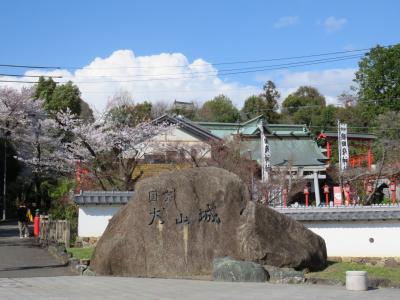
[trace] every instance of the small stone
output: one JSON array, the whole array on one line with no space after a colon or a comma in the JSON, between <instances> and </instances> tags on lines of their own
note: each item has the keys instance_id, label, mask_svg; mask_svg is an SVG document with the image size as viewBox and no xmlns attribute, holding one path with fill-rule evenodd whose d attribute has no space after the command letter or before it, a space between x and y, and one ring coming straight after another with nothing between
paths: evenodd
<instances>
[{"instance_id":1,"label":"small stone","mask_svg":"<svg viewBox=\"0 0 400 300\"><path fill-rule=\"evenodd\" d=\"M87 268L87 266L86 265L78 264L75 268L80 274L84 274L83 273Z\"/></svg>"},{"instance_id":2,"label":"small stone","mask_svg":"<svg viewBox=\"0 0 400 300\"><path fill-rule=\"evenodd\" d=\"M82 274L84 276L96 276L95 272L94 272L89 268L88 268L84 270Z\"/></svg>"},{"instance_id":3,"label":"small stone","mask_svg":"<svg viewBox=\"0 0 400 300\"><path fill-rule=\"evenodd\" d=\"M281 268L273 266L268 265L264 265L264 269L266 270L269 275L270 279L270 282L277 283L285 284L292 283L296 284L305 282L304 271L298 271L292 268Z\"/></svg>"},{"instance_id":4,"label":"small stone","mask_svg":"<svg viewBox=\"0 0 400 300\"><path fill-rule=\"evenodd\" d=\"M227 257L223 258L218 258L214 260L213 265L213 281L239 282L266 282L268 279L267 274L262 266L258 264L253 262L241 261L237 261Z\"/></svg>"}]
</instances>

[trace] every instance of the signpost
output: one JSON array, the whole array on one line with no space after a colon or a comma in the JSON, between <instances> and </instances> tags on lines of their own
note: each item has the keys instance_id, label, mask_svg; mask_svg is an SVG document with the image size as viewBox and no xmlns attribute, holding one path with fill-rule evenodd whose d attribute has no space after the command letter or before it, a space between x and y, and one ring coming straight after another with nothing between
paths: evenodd
<instances>
[{"instance_id":1,"label":"signpost","mask_svg":"<svg viewBox=\"0 0 400 300\"><path fill-rule=\"evenodd\" d=\"M262 168L262 180L263 182L268 181L270 169L271 169L270 160L271 155L270 148L268 142L268 141L264 132L264 127L262 122L258 125L259 131L260 129L261 147Z\"/></svg>"},{"instance_id":2,"label":"signpost","mask_svg":"<svg viewBox=\"0 0 400 300\"><path fill-rule=\"evenodd\" d=\"M347 168L349 157L349 153L347 137L347 124L340 123L340 121L338 121L338 141L339 161L339 166L340 172L342 172Z\"/></svg>"},{"instance_id":3,"label":"signpost","mask_svg":"<svg viewBox=\"0 0 400 300\"><path fill-rule=\"evenodd\" d=\"M349 153L347 135L347 124L340 123L339 119L338 122L338 144L339 166L339 179L340 183L339 190L335 192L335 188L334 187L334 191L335 196L337 192L340 193L340 199L340 205L342 205L342 199L343 177L343 171L347 168L349 159ZM339 202L336 198L336 195L334 201L335 202Z\"/></svg>"}]
</instances>

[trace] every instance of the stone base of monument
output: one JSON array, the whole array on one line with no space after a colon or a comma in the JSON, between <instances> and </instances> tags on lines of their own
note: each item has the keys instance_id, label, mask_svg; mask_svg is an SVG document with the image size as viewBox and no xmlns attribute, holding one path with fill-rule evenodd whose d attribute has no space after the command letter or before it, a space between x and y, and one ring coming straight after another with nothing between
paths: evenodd
<instances>
[{"instance_id":1,"label":"stone base of monument","mask_svg":"<svg viewBox=\"0 0 400 300\"><path fill-rule=\"evenodd\" d=\"M216 258L213 263L213 275L212 277L214 281L237 282L266 282L268 279L268 274L265 270L262 265L252 262L244 261L240 261L234 260L229 257L225 257L223 258Z\"/></svg>"},{"instance_id":2,"label":"stone base of monument","mask_svg":"<svg viewBox=\"0 0 400 300\"><path fill-rule=\"evenodd\" d=\"M346 274L346 288L347 290L358 291L364 291L368 290L368 279L367 272L365 271L347 271Z\"/></svg>"}]
</instances>

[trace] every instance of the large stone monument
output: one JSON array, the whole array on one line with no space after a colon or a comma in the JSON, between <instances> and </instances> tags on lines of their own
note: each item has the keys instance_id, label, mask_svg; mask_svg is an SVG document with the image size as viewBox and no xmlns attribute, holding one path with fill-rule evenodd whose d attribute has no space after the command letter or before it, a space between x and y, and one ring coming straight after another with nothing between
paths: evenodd
<instances>
[{"instance_id":1,"label":"large stone monument","mask_svg":"<svg viewBox=\"0 0 400 300\"><path fill-rule=\"evenodd\" d=\"M146 179L138 184L133 199L113 217L97 245L90 266L97 274L106 275L155 277L183 277L201 275L208 275L212 273L214 259L228 256L235 259L282 267L320 269L326 265L326 249L324 240L294 220L266 207L250 202L247 188L237 176L224 170L212 167L190 169L164 173L159 176Z\"/></svg>"}]
</instances>

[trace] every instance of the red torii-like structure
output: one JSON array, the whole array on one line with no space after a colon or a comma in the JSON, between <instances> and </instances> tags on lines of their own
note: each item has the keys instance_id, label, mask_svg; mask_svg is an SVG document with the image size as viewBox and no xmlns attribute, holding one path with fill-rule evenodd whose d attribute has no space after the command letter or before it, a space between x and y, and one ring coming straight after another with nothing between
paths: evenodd
<instances>
[{"instance_id":1,"label":"red torii-like structure","mask_svg":"<svg viewBox=\"0 0 400 300\"><path fill-rule=\"evenodd\" d=\"M351 167L361 167L363 162L366 161L370 170L373 162L373 156L371 148L373 142L376 138L376 136L371 134L352 133L348 133L347 136L348 142L349 140L350 147L355 147L350 144L354 144L354 142L363 144L360 147L367 147L367 154L355 155L350 156L349 162ZM326 155L329 161L332 155L332 143L338 140L338 132L321 132L317 138L319 140L325 139Z\"/></svg>"}]
</instances>

